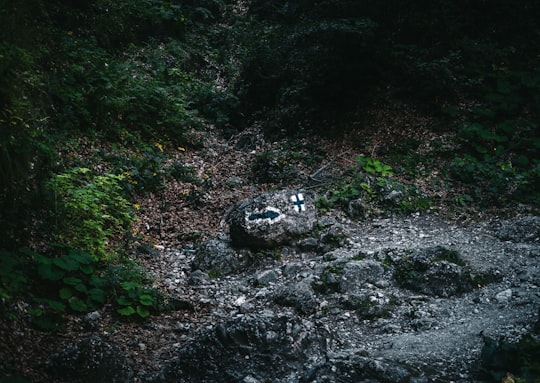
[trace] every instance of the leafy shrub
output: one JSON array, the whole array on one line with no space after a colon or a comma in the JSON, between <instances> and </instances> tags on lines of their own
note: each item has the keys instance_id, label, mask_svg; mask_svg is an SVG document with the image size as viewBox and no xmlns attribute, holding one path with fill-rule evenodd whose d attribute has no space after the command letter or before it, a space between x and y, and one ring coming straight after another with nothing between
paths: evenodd
<instances>
[{"instance_id":1,"label":"leafy shrub","mask_svg":"<svg viewBox=\"0 0 540 383\"><path fill-rule=\"evenodd\" d=\"M62 323L63 315L68 312L81 313L100 308L109 302L121 318L146 318L152 313L164 308L162 295L151 287L151 282L142 268L132 261L124 259L120 265L100 261L87 252L55 246L47 256L28 249L22 249L16 252L2 252L0 260L0 298L6 303L12 303L18 299L30 296L30 307L29 312L35 325L39 328L45 330L55 329ZM0 314L9 315L9 305L3 305Z\"/></svg>"},{"instance_id":2,"label":"leafy shrub","mask_svg":"<svg viewBox=\"0 0 540 383\"><path fill-rule=\"evenodd\" d=\"M9 304L20 297L26 289L29 281L29 277L26 268L28 263L26 259L16 252L3 250L0 250L0 300L2 304L0 307L0 315L9 315Z\"/></svg>"},{"instance_id":3,"label":"leafy shrub","mask_svg":"<svg viewBox=\"0 0 540 383\"><path fill-rule=\"evenodd\" d=\"M414 185L407 185L391 178L394 174L390 166L376 159L359 156L357 160L357 164L346 172L340 181L327 191L324 197L318 198L317 203L318 208L324 211L333 208L341 208L356 218L361 215L369 215L377 209L408 214L415 212L428 210L431 205L430 199L425 196Z\"/></svg>"},{"instance_id":4,"label":"leafy shrub","mask_svg":"<svg viewBox=\"0 0 540 383\"><path fill-rule=\"evenodd\" d=\"M33 298L35 302L45 304L51 309L61 312L65 311L67 307L74 312L83 312L103 305L106 300L105 282L98 275L98 264L96 260L91 254L76 250L71 250L67 253L56 257L48 257L35 252L25 251L31 255L36 268L37 276L41 290L37 298ZM37 315L38 311L33 313Z\"/></svg>"},{"instance_id":5,"label":"leafy shrub","mask_svg":"<svg viewBox=\"0 0 540 383\"><path fill-rule=\"evenodd\" d=\"M162 146L158 141L151 145L141 141L136 150L121 147L117 145L113 145L112 150L102 151L100 153L101 160L106 164L107 168L112 169L117 173L122 175L122 184L128 192L150 192L158 190L163 187L164 179L164 171L163 167L167 157Z\"/></svg>"},{"instance_id":6,"label":"leafy shrub","mask_svg":"<svg viewBox=\"0 0 540 383\"><path fill-rule=\"evenodd\" d=\"M217 90L212 83L213 79L203 80L190 71L188 61L191 55L173 41L153 47L132 47L124 60L98 47L90 40L83 40L69 35L62 37L64 41L59 57L61 64L50 63L51 74L49 85L53 108L51 112L57 125L63 129L96 133L118 140L127 132L133 137L138 136L144 140L171 140L176 146L189 143L186 133L188 129L202 127L202 118L206 117L218 124L228 123L227 115L234 105L234 98L230 92Z\"/></svg>"},{"instance_id":7,"label":"leafy shrub","mask_svg":"<svg viewBox=\"0 0 540 383\"><path fill-rule=\"evenodd\" d=\"M485 203L495 200L513 199L518 201L538 203L540 199L538 192L540 183L540 164L538 160L540 151L540 137L537 132L537 124L531 121L522 119L518 117L508 119L501 116L509 117L506 103L502 110L498 107L478 108L474 111L473 117L476 121L464 125L458 133L457 138L463 149L464 153L456 156L451 165L452 174L460 181L470 185L474 190L473 194Z\"/></svg>"},{"instance_id":8,"label":"leafy shrub","mask_svg":"<svg viewBox=\"0 0 540 383\"><path fill-rule=\"evenodd\" d=\"M159 292L150 286L151 283L143 269L133 262L125 262L121 265L109 265L104 275L112 294L112 298L115 304L117 313L124 318L147 318L151 313L160 309L162 305L163 298Z\"/></svg>"},{"instance_id":9,"label":"leafy shrub","mask_svg":"<svg viewBox=\"0 0 540 383\"><path fill-rule=\"evenodd\" d=\"M47 183L53 195L53 207L55 240L63 245L88 252L98 259L106 259L119 248L120 240L128 230L133 218L131 214L131 205L122 194L121 182L126 178L122 175L107 174L95 176L89 168L75 168L55 176Z\"/></svg>"},{"instance_id":10,"label":"leafy shrub","mask_svg":"<svg viewBox=\"0 0 540 383\"><path fill-rule=\"evenodd\" d=\"M283 183L285 184L293 180L298 177L298 171L290 157L285 153L274 151L265 151L256 156L252 164L251 168L256 181L260 183Z\"/></svg>"},{"instance_id":11,"label":"leafy shrub","mask_svg":"<svg viewBox=\"0 0 540 383\"><path fill-rule=\"evenodd\" d=\"M392 169L389 165L385 164L378 160L373 158L367 158L363 156L357 156L356 160L361 169L370 174L384 177L393 175Z\"/></svg>"}]
</instances>

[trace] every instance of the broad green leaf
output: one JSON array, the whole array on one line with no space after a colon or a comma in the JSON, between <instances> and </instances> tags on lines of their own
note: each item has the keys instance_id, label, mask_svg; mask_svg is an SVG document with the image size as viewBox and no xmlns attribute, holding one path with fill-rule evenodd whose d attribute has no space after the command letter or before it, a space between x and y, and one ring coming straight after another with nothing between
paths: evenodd
<instances>
[{"instance_id":1,"label":"broad green leaf","mask_svg":"<svg viewBox=\"0 0 540 383\"><path fill-rule=\"evenodd\" d=\"M89 265L95 262L94 257L90 254L86 252L82 251L74 250L70 252L70 256L75 259L78 263L86 265Z\"/></svg>"},{"instance_id":2,"label":"broad green leaf","mask_svg":"<svg viewBox=\"0 0 540 383\"><path fill-rule=\"evenodd\" d=\"M63 279L63 282L68 285L75 286L83 284L82 280L79 278L71 276L68 276Z\"/></svg>"},{"instance_id":3,"label":"broad green leaf","mask_svg":"<svg viewBox=\"0 0 540 383\"><path fill-rule=\"evenodd\" d=\"M93 288L88 291L88 297L92 300L96 302L101 304L105 303L106 299L105 292L101 289L97 288Z\"/></svg>"},{"instance_id":4,"label":"broad green leaf","mask_svg":"<svg viewBox=\"0 0 540 383\"><path fill-rule=\"evenodd\" d=\"M132 315L136 312L135 309L132 308L134 307L128 306L117 310L118 313L123 316L128 316Z\"/></svg>"},{"instance_id":5,"label":"broad green leaf","mask_svg":"<svg viewBox=\"0 0 540 383\"><path fill-rule=\"evenodd\" d=\"M40 308L30 308L28 311L28 312L31 316L38 317L43 315L44 314L44 310Z\"/></svg>"},{"instance_id":6,"label":"broad green leaf","mask_svg":"<svg viewBox=\"0 0 540 383\"><path fill-rule=\"evenodd\" d=\"M129 306L132 302L126 298L122 296L117 299L117 303L120 305L125 306Z\"/></svg>"},{"instance_id":7,"label":"broad green leaf","mask_svg":"<svg viewBox=\"0 0 540 383\"><path fill-rule=\"evenodd\" d=\"M74 271L78 269L79 267L79 263L75 260L72 258L68 256L64 256L62 257L53 259L53 264L57 266L59 268L66 271Z\"/></svg>"},{"instance_id":8,"label":"broad green leaf","mask_svg":"<svg viewBox=\"0 0 540 383\"><path fill-rule=\"evenodd\" d=\"M59 294L60 298L66 300L70 299L73 295L73 290L70 288L65 287L65 288L60 289Z\"/></svg>"},{"instance_id":9,"label":"broad green leaf","mask_svg":"<svg viewBox=\"0 0 540 383\"><path fill-rule=\"evenodd\" d=\"M91 275L89 280L89 284L97 288L102 288L106 286L107 282L104 278L100 277L99 276L94 274L95 275Z\"/></svg>"},{"instance_id":10,"label":"broad green leaf","mask_svg":"<svg viewBox=\"0 0 540 383\"><path fill-rule=\"evenodd\" d=\"M42 264L38 266L38 273L43 279L52 281L56 281L61 280L64 276L65 275L64 271L59 269L55 266L50 264Z\"/></svg>"},{"instance_id":11,"label":"broad green leaf","mask_svg":"<svg viewBox=\"0 0 540 383\"><path fill-rule=\"evenodd\" d=\"M153 305L154 301L154 299L151 295L147 294L143 294L139 297L139 301L142 305L147 306L149 306Z\"/></svg>"},{"instance_id":12,"label":"broad green leaf","mask_svg":"<svg viewBox=\"0 0 540 383\"><path fill-rule=\"evenodd\" d=\"M137 306L137 313L140 317L145 318L149 316L150 314L149 310L146 308L142 306Z\"/></svg>"},{"instance_id":13,"label":"broad green leaf","mask_svg":"<svg viewBox=\"0 0 540 383\"><path fill-rule=\"evenodd\" d=\"M49 307L54 310L61 311L63 311L62 312L66 310L66 306L61 302L52 300L48 302Z\"/></svg>"},{"instance_id":14,"label":"broad green leaf","mask_svg":"<svg viewBox=\"0 0 540 383\"><path fill-rule=\"evenodd\" d=\"M138 289L140 286L140 284L136 282L126 281L128 282L122 282L121 285L124 290L129 291Z\"/></svg>"},{"instance_id":15,"label":"broad green leaf","mask_svg":"<svg viewBox=\"0 0 540 383\"><path fill-rule=\"evenodd\" d=\"M79 298L75 297L72 297L69 301L70 306L72 310L79 312L83 312L87 310L87 306L86 303Z\"/></svg>"},{"instance_id":16,"label":"broad green leaf","mask_svg":"<svg viewBox=\"0 0 540 383\"><path fill-rule=\"evenodd\" d=\"M93 274L95 270L93 266L91 265L81 264L79 268L85 275L91 275Z\"/></svg>"},{"instance_id":17,"label":"broad green leaf","mask_svg":"<svg viewBox=\"0 0 540 383\"><path fill-rule=\"evenodd\" d=\"M88 290L85 284L81 283L82 284L75 285L75 290L77 290L77 291L82 293L86 293Z\"/></svg>"}]
</instances>

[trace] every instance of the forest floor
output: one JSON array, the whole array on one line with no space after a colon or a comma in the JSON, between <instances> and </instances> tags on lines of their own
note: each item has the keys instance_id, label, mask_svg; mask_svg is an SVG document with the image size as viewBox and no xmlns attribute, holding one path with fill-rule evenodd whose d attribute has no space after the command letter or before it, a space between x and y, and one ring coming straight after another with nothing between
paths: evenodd
<instances>
[{"instance_id":1,"label":"forest floor","mask_svg":"<svg viewBox=\"0 0 540 383\"><path fill-rule=\"evenodd\" d=\"M228 209L239 200L267 191L282 188L307 188L323 192L328 186L315 181L313 175L322 170L338 176L354 165L356 156L376 157L384 160L400 142L412 139L419 143L415 154L427 157L435 150L451 153L453 140L450 133L433 133L432 125L434 121L406 105L384 102L362 117L363 125L346 135L329 139L314 136L295 140L294 144L300 159L317 153L317 161L298 161L294 179L287 180L286 185L257 182L252 165L257 156L264 152L280 152L293 143L286 139L272 141L265 139L257 125L226 139L212 127L195 133L203 148L179 150L174 155L186 166L193 167L196 178L207 181L205 186L196 186L186 181L166 180L164 190L139 197L137 219L133 229L138 239L132 248L134 253L153 279L156 288L186 303L186 309L161 314L143 322L121 323L109 306L99 309L100 319L98 329L88 329L81 316L70 316L61 331L50 333L39 332L28 325L28 316L22 315L19 321L2 322L0 352L4 365L16 367L17 371L37 383L54 381L42 370L50 354L65 345L97 333L117 344L135 364L135 382L142 381L155 373L174 357L177 350L201 330L210 328L218 321L227 318L235 308L230 303L239 297L230 292L230 281L215 281L204 291L187 283L191 268L192 252L198 245L227 231L223 218ZM428 211L410 216L372 216L363 221L355 221L336 211L328 213L349 229L349 236L357 246L369 251L393 247L417 247L427 243L463 247L473 262L491 262L485 250L475 259L473 249L489 249L495 252L494 265L503 269L508 266L517 276L520 272L519 265L503 261L504 245L492 237L488 229L504 218L535 213L526 207L519 211L501 206L487 212L456 206L454 201L463 191L448 188L447 178L437 166L427 166L428 162L419 163L413 177L396 173L395 177L418 186L434 202ZM515 307L506 307L501 311L505 316L504 324L490 321L498 315L496 305L468 313L474 306L465 300L460 303L438 304L436 311L441 315L448 315L448 325L439 333L435 325L420 335L425 338L436 335L442 352L457 352L455 343L486 327L496 335L509 334L516 337L525 332L535 310L530 305L521 311ZM422 340L404 332L394 337L396 345L391 351L378 347L381 353L410 352L408 347ZM511 287L512 278L484 293L487 300L494 294ZM349 331L351 323L344 320L339 324ZM461 335L462 339L447 338L453 332ZM136 250L142 246L151 249L144 254ZM379 335L381 344L388 341L388 336ZM462 313L448 312L452 305ZM280 264L293 260L283 257ZM21 302L20 312L25 313L25 306ZM489 312L488 317L482 317L482 312ZM521 265L530 266L529 260ZM532 281L527 288L534 288Z\"/></svg>"}]
</instances>

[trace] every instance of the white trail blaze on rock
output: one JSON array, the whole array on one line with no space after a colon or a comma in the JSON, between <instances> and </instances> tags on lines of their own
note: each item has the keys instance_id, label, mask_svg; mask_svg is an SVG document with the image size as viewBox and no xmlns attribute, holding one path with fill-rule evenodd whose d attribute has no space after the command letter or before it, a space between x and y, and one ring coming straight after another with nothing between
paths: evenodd
<instances>
[{"instance_id":1,"label":"white trail blaze on rock","mask_svg":"<svg viewBox=\"0 0 540 383\"><path fill-rule=\"evenodd\" d=\"M293 202L295 211L299 212L307 210L306 209L304 199L304 197L302 193L298 193L291 196L291 201Z\"/></svg>"},{"instance_id":2,"label":"white trail blaze on rock","mask_svg":"<svg viewBox=\"0 0 540 383\"><path fill-rule=\"evenodd\" d=\"M314 226L317 219L314 204L314 198L313 194L292 190L287 190L278 192L266 193L242 201L235 206L230 215L230 232L233 243L238 247L269 248L289 243L296 238L310 232Z\"/></svg>"}]
</instances>

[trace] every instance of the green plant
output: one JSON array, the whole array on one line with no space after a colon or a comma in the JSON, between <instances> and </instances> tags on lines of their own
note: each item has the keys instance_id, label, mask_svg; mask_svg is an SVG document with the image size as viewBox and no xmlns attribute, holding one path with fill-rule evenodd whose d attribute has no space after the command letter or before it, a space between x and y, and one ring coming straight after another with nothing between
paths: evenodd
<instances>
[{"instance_id":1,"label":"green plant","mask_svg":"<svg viewBox=\"0 0 540 383\"><path fill-rule=\"evenodd\" d=\"M133 138L136 140L137 150L130 150L117 145L113 145L113 151L101 151L101 159L106 162L109 168L114 169L116 173L122 175L122 184L128 192L150 192L159 190L163 188L166 174L164 167L167 156L164 151L162 144L157 141L150 145L140 138Z\"/></svg>"},{"instance_id":2,"label":"green plant","mask_svg":"<svg viewBox=\"0 0 540 383\"><path fill-rule=\"evenodd\" d=\"M499 47L496 54L494 46L481 44L476 47L467 46L465 50L475 58L474 77L479 80L472 91L478 100L477 106L472 109L465 124L459 130L456 137L463 151L451 163L451 171L456 179L470 187L471 191L470 195L485 205L497 200L513 200L519 202L536 203L540 201L539 189L540 179L538 178L540 142L537 122L540 85L540 72L537 68L537 58L516 55L516 49L511 46Z\"/></svg>"},{"instance_id":3,"label":"green plant","mask_svg":"<svg viewBox=\"0 0 540 383\"><path fill-rule=\"evenodd\" d=\"M121 317L128 318L147 318L151 313L160 309L161 295L154 289L150 287L150 281L143 270L131 261L125 260L119 265L98 261L89 253L73 249L57 248L61 250L60 254L47 256L27 249L21 250L21 254L29 258L31 267L25 269L24 276L32 281L31 286L26 286L24 292L32 294L32 305L29 312L32 316L33 322L39 329L50 330L57 328L62 323L63 315L68 312L82 313L102 307L105 303L111 303Z\"/></svg>"},{"instance_id":4,"label":"green plant","mask_svg":"<svg viewBox=\"0 0 540 383\"><path fill-rule=\"evenodd\" d=\"M298 177L298 171L295 163L296 158L288 152L280 151L264 151L256 156L251 165L252 173L256 181L260 183L278 183L287 184Z\"/></svg>"},{"instance_id":5,"label":"green plant","mask_svg":"<svg viewBox=\"0 0 540 383\"><path fill-rule=\"evenodd\" d=\"M106 287L103 279L99 277L97 260L90 254L82 251L72 250L57 257L49 257L28 250L24 251L31 256L36 268L37 276L41 282L41 294L49 292L50 296L33 298L35 302L48 305L50 309L61 312L65 311L67 307L76 312L83 312L91 308L95 308L104 304L106 300Z\"/></svg>"},{"instance_id":6,"label":"green plant","mask_svg":"<svg viewBox=\"0 0 540 383\"><path fill-rule=\"evenodd\" d=\"M147 318L151 313L160 309L163 298L159 292L150 286L151 282L147 275L142 268L135 263L126 260L122 265L109 265L105 272L104 277L111 288L112 297L117 307L116 311L121 317L128 318Z\"/></svg>"},{"instance_id":7,"label":"green plant","mask_svg":"<svg viewBox=\"0 0 540 383\"><path fill-rule=\"evenodd\" d=\"M123 175L106 174L102 175L95 175L89 168L75 168L54 176L48 183L53 195L52 207L55 220L54 225L55 240L64 245L91 253L97 259L106 259L119 248L121 238L129 231L129 227L133 219L131 205L123 195L121 183L124 179Z\"/></svg>"},{"instance_id":8,"label":"green plant","mask_svg":"<svg viewBox=\"0 0 540 383\"><path fill-rule=\"evenodd\" d=\"M420 191L416 186L405 184L391 178L394 174L390 166L376 159L357 156L357 165L345 172L341 181L331 189L327 191L325 195L317 198L316 203L317 208L324 212L332 208L340 208L345 210L353 216L362 215L354 212L354 201L361 199L363 204L362 208L365 213L372 210L383 208L388 211L409 214L415 212L428 210L431 206L431 200Z\"/></svg>"},{"instance_id":9,"label":"green plant","mask_svg":"<svg viewBox=\"0 0 540 383\"><path fill-rule=\"evenodd\" d=\"M212 279L218 279L222 277L222 273L220 271L214 270L210 270L208 273L209 278Z\"/></svg>"},{"instance_id":10,"label":"green plant","mask_svg":"<svg viewBox=\"0 0 540 383\"><path fill-rule=\"evenodd\" d=\"M373 175L385 177L394 175L392 169L389 165L385 164L378 160L373 158L367 158L363 156L357 156L356 160L360 168L366 172Z\"/></svg>"},{"instance_id":11,"label":"green plant","mask_svg":"<svg viewBox=\"0 0 540 383\"><path fill-rule=\"evenodd\" d=\"M27 290L27 286L30 280L28 273L28 259L23 254L14 251L0 250L0 300L4 303L0 307L0 315L10 315L9 308L10 303L14 302Z\"/></svg>"}]
</instances>

